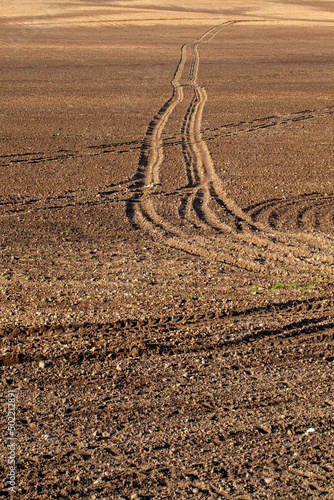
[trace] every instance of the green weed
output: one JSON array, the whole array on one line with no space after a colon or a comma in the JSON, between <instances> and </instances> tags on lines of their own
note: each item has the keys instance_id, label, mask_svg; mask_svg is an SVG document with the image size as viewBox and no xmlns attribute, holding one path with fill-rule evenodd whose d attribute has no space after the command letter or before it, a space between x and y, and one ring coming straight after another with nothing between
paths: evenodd
<instances>
[{"instance_id":1,"label":"green weed","mask_svg":"<svg viewBox=\"0 0 334 500\"><path fill-rule=\"evenodd\" d=\"M270 288L270 290L274 290L284 288L284 285L282 283L278 282L278 283L274 285L274 286Z\"/></svg>"},{"instance_id":2,"label":"green weed","mask_svg":"<svg viewBox=\"0 0 334 500\"><path fill-rule=\"evenodd\" d=\"M284 284L280 282L278 282L278 283L271 287L270 290L283 289L295 288L299 290L299 291L310 290L313 288L314 284L304 285L298 285L294 283L288 284Z\"/></svg>"}]
</instances>

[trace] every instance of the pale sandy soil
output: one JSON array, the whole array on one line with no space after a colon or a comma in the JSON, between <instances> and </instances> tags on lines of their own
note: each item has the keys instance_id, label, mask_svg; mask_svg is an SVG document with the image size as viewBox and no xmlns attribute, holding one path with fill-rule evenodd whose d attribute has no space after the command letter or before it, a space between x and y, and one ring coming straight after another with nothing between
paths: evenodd
<instances>
[{"instance_id":1,"label":"pale sandy soil","mask_svg":"<svg viewBox=\"0 0 334 500\"><path fill-rule=\"evenodd\" d=\"M107 23L131 23L149 25L164 24L188 24L197 25L218 22L222 15L226 19L244 18L250 21L257 17L263 21L282 20L286 23L305 22L334 22L334 8L331 0L314 1L310 0L299 1L289 0L278 1L274 0L260 1L229 0L219 1L188 0L181 2L171 0L167 2L156 1L151 4L145 0L137 1L83 0L79 2L75 0L60 0L56 2L46 2L42 0L13 0L9 5L1 7L1 16L8 24L19 23L25 26L67 26L91 24L100 25Z\"/></svg>"},{"instance_id":2,"label":"pale sandy soil","mask_svg":"<svg viewBox=\"0 0 334 500\"><path fill-rule=\"evenodd\" d=\"M168 2L45 2L16 0L0 8L1 81L0 142L0 318L3 422L7 422L7 389L16 389L16 498L158 499L162 498L289 499L332 499L334 494L333 431L334 254L333 71L332 1L281 1ZM8 469L7 428L1 427L1 453L5 466L1 484L3 498L9 495L6 482Z\"/></svg>"}]
</instances>

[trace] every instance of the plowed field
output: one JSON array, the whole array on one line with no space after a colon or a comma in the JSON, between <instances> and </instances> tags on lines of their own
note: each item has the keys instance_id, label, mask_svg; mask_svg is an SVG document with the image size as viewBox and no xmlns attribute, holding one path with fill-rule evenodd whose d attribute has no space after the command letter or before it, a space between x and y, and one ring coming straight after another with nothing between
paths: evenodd
<instances>
[{"instance_id":1,"label":"plowed field","mask_svg":"<svg viewBox=\"0 0 334 500\"><path fill-rule=\"evenodd\" d=\"M87 1L50 3L15 0L10 7L1 7L0 218L0 313L2 408L1 454L4 464L1 485L3 498L172 499L334 499L333 435L334 285L333 33L334 11L331 1L248 1L161 3ZM9 491L10 455L8 390L15 392L15 486Z\"/></svg>"}]
</instances>

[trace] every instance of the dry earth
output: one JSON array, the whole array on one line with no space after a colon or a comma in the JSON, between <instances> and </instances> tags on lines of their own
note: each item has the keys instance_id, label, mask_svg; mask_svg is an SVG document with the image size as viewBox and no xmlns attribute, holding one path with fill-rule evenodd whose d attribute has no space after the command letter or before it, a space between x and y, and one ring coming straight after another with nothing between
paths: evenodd
<instances>
[{"instance_id":1,"label":"dry earth","mask_svg":"<svg viewBox=\"0 0 334 500\"><path fill-rule=\"evenodd\" d=\"M2 407L1 432L2 498L173 499L334 499L333 422L334 279L333 42L334 7L332 1L192 1L146 2L13 0L8 7L1 6L0 217L0 311ZM15 391L15 493L8 491L9 457L7 419L9 389Z\"/></svg>"}]
</instances>

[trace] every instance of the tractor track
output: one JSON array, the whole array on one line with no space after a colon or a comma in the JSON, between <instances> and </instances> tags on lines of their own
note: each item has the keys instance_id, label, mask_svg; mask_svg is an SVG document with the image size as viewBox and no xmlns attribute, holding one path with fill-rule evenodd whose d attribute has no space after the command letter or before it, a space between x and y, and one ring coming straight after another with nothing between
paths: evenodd
<instances>
[{"instance_id":1,"label":"tractor track","mask_svg":"<svg viewBox=\"0 0 334 500\"><path fill-rule=\"evenodd\" d=\"M117 184L101 187L95 194L84 190L65 193L52 197L9 199L0 201L1 217L28 211L61 209L66 207L87 206L124 201L128 218L135 228L148 233L158 242L183 251L258 273L264 266L277 273L300 266L309 270L334 263L331 253L332 239L316 234L306 234L304 221L313 209L308 206L304 207L301 201L296 224L287 231L281 231L279 221L281 214L289 213L289 208L299 204L294 200L269 201L243 210L226 194L221 180L216 173L206 142L209 138L201 129L202 114L207 98L206 90L197 83L200 59L198 49L201 44L210 42L222 29L235 25L238 21L231 21L210 29L197 39L182 46L180 58L171 81L172 94L151 121L141 146L138 170L132 178ZM191 91L192 96L181 125L181 140L169 144L175 146L181 145L188 184L175 190L175 195L163 191L160 185L160 171L164 167L164 148L168 143L168 139L163 139L164 130L177 105L183 101L185 86ZM318 110L304 110L290 115L272 116L224 126L208 131L215 136L223 131L228 135L255 131L265 127L277 126L334 113L332 105ZM177 220L169 220L156 209L156 202L163 198L169 198L179 204ZM38 152L34 157L25 153L18 157L7 155L13 161L43 161L43 156ZM325 202L317 202L317 206L326 207L326 219L332 220L332 197L328 196ZM86 147L85 152L94 149L93 155L104 153L110 152L107 145ZM321 218L315 208L310 228L321 229ZM79 152L59 150L54 159L59 159L60 153L67 157L74 157ZM189 49L191 53L191 61L188 78L184 77ZM118 145L134 148L138 147L135 140ZM304 198L308 202L314 199L310 196Z\"/></svg>"},{"instance_id":2,"label":"tractor track","mask_svg":"<svg viewBox=\"0 0 334 500\"><path fill-rule=\"evenodd\" d=\"M258 263L263 253L262 266L272 268L274 263L277 271L302 265L310 270L315 266L332 264L334 259L330 251L331 241L315 236L311 238L302 232L283 232L274 224L261 221L247 211L240 208L226 193L222 183L215 171L212 159L201 131L201 123L203 111L207 98L206 90L197 83L199 65L200 61L198 48L201 44L210 42L221 30L239 22L235 21L219 25L206 32L199 38L182 46L180 59L171 82L172 88L172 95L149 125L142 147L141 158L137 172L138 190L127 205L127 217L136 229L149 234L158 242L186 252L258 272L260 267ZM183 86L192 90L192 98L184 116L181 126L181 145L188 183L179 203L177 224L158 212L156 201L164 195L160 186L160 171L164 166L164 159L162 133L175 108L184 98ZM246 126L242 122L237 125L238 133L286 123L287 117L270 116L262 120L254 120ZM314 113L309 109L290 116L291 123L314 117ZM184 84L180 84L185 69L188 49L192 57L188 77ZM332 107L322 108L319 113L332 113ZM318 251L319 245L324 248L319 257ZM198 233L198 229L204 229L203 235ZM239 254L239 259L230 257ZM195 230L192 235L189 227ZM218 217L217 207L220 213Z\"/></svg>"},{"instance_id":3,"label":"tractor track","mask_svg":"<svg viewBox=\"0 0 334 500\"><path fill-rule=\"evenodd\" d=\"M325 231L334 224L334 194L330 193L325 195L316 192L287 199L272 199L245 209L251 216L254 222L259 221L270 226L274 229L278 229L283 225L293 230L299 230L316 229ZM324 223L325 227L322 227Z\"/></svg>"},{"instance_id":4,"label":"tractor track","mask_svg":"<svg viewBox=\"0 0 334 500\"><path fill-rule=\"evenodd\" d=\"M325 266L334 262L331 252L332 240L316 234L306 234L304 221L313 209L313 217L308 225L317 230L321 229L321 216L324 210L329 221L333 218L332 196L327 197L325 201L317 201L316 207L303 206L303 200L273 200L242 210L226 193L222 182L216 173L206 142L223 132L227 136L300 121L332 114L334 107L330 106L316 110L305 110L294 113L256 119L249 122L241 122L209 130L209 135L201 130L202 113L207 99L206 89L197 83L200 60L198 48L201 44L208 43L223 29L235 25L240 21L231 21L211 28L197 39L182 46L180 58L171 81L172 94L150 122L140 149L140 157L137 172L132 178L117 184L102 187L94 193L83 190L66 193L53 197L29 198L0 200L0 215L5 216L27 211L62 209L66 207L87 206L124 201L128 218L135 228L149 234L158 242L183 251L258 273L264 267L279 273L285 269L294 269L298 265L311 271L314 267ZM164 148L168 145L180 145L189 185L175 189L174 194L163 192L160 183L160 171L164 167ZM192 96L180 127L180 140L163 139L164 130L175 109L185 98L185 89L191 92ZM177 217L170 221L157 210L157 201L164 198L178 203ZM287 231L281 231L279 220L292 207L298 207L299 203L300 209L296 217L296 223ZM41 153L2 156L13 161L35 162L44 161ZM85 147L85 154L96 155L110 153L109 145ZM54 157L57 161L62 154L65 158L74 158L79 151L59 150ZM112 146L138 148L136 140ZM189 50L191 54L191 61L187 80L184 76ZM305 196L306 203L314 200L311 196ZM45 161L52 159L50 154Z\"/></svg>"},{"instance_id":5,"label":"tractor track","mask_svg":"<svg viewBox=\"0 0 334 500\"><path fill-rule=\"evenodd\" d=\"M191 25L134 29L129 32L107 29L97 35L111 44L100 46L92 30L51 33L50 49L59 38L68 62L88 54L98 63L105 60L105 52L126 45L126 68L114 75L114 60L97 90L99 99L79 97L77 121L72 110L63 109L61 134L45 137L54 112L44 115L39 87L23 100L22 125L40 118L37 128L22 136L21 122L15 119L4 133L1 161L4 184L0 201L2 267L0 271L0 366L2 370L4 408L15 402L18 454L17 495L23 498L43 496L102 498L283 498L333 498L332 438L333 434L334 290L334 190L330 184L330 132L334 106L319 107L330 103L330 31L306 23L298 25L269 19L269 14L254 31L251 13L246 21L236 19L207 29ZM181 46L171 76L169 94L152 110L165 81L156 82L165 72L147 70L149 61L166 68L175 49L174 35L194 33L196 29L208 30ZM85 134L87 105L96 124L104 113L112 131L122 122L117 137ZM22 53L12 75L20 78L29 64L28 76L34 82L41 59ZM130 114L112 114L113 87L122 81ZM76 71L66 77L66 102L86 87L86 80L78 81ZM27 46L40 47L40 55L50 54L46 29ZM16 97L22 86L12 89L5 81L4 96ZM146 93L125 93L137 80ZM147 115L146 131L136 119L141 108ZM158 60L149 43L156 44L166 61ZM244 31L239 23L252 21ZM120 135L133 118L125 136Z\"/></svg>"},{"instance_id":6,"label":"tractor track","mask_svg":"<svg viewBox=\"0 0 334 500\"><path fill-rule=\"evenodd\" d=\"M280 348L298 346L301 338L321 352L321 346L334 347L334 301L327 296L314 297L304 300L289 300L251 307L232 309L205 310L171 316L151 317L142 320L126 319L103 324L82 323L82 324L27 327L4 327L0 332L2 347L0 358L0 365L13 365L42 360L47 362L65 359L76 362L88 359L122 358L130 356L171 355L183 352L219 351L241 346L255 348L269 343ZM281 326L276 325L279 316ZM326 356L325 349L322 354Z\"/></svg>"},{"instance_id":7,"label":"tractor track","mask_svg":"<svg viewBox=\"0 0 334 500\"><path fill-rule=\"evenodd\" d=\"M134 151L140 151L142 148L142 140L138 139L134 140L92 145L88 145L81 149L59 149L55 151L45 152L41 151L35 152L15 153L0 155L0 167L6 168L23 163L24 164L40 164L52 162L72 160L77 158L94 157L112 154L124 154ZM212 128L203 129L202 134L203 138L207 141L213 141L221 138L234 136L247 133L255 133L267 128L278 127L282 127L303 121L323 118L334 114L334 106L326 106L326 107L310 110L303 110L292 113L288 113L257 118L249 121L243 121L225 124ZM178 146L186 143L182 130L179 134L162 137L163 147L165 148Z\"/></svg>"},{"instance_id":8,"label":"tractor track","mask_svg":"<svg viewBox=\"0 0 334 500\"><path fill-rule=\"evenodd\" d=\"M332 237L320 234L322 217L333 220L333 195L322 198L316 193L285 199L274 199L241 209L225 192L223 183L216 172L206 141L218 134L230 135L256 131L264 127L281 126L328 115L334 113L334 107L330 106L316 110L304 110L296 113L255 119L249 122L240 122L205 131L201 130L202 113L207 100L206 90L197 82L200 62L199 48L202 44L210 42L222 30L236 25L238 21L232 21L211 28L197 39L181 46L180 57L171 81L172 94L150 121L145 137L141 144L138 168L134 176L122 182L100 187L95 193L88 190L69 191L56 196L0 199L0 217L6 217L17 214L46 210L59 210L69 207L93 206L124 202L128 219L139 234L149 235L159 247L165 246L212 261L217 261L239 270L282 276L287 271L320 272L334 262ZM192 319L186 317L150 320L141 324L131 321L110 326L110 330L133 331L136 336L140 331L173 330L219 323L226 317L240 315L249 316L286 314L301 315L303 319L298 324L286 322L285 332L300 328L331 329L332 323L323 315L319 316L313 326L312 321L321 305L321 300L316 308L314 299L292 303L274 304L265 309L241 311L209 312L214 315L209 319L204 312ZM179 146L188 184L165 193L161 184L161 170L171 167L165 163L164 150L168 146ZM189 98L180 126L180 136L164 139L165 129L176 107ZM175 216L166 216L161 201L172 206ZM129 141L116 146L135 148L139 147L138 141ZM263 332L268 338L277 334L269 325ZM110 145L88 147L94 149L94 156L103 147L105 153ZM315 227L319 232L311 234L306 231ZM245 333L244 341L253 341ZM22 161L27 161L27 155L21 154ZM329 309L327 318L331 317L333 310ZM293 208L295 215L291 219L290 214Z\"/></svg>"}]
</instances>

